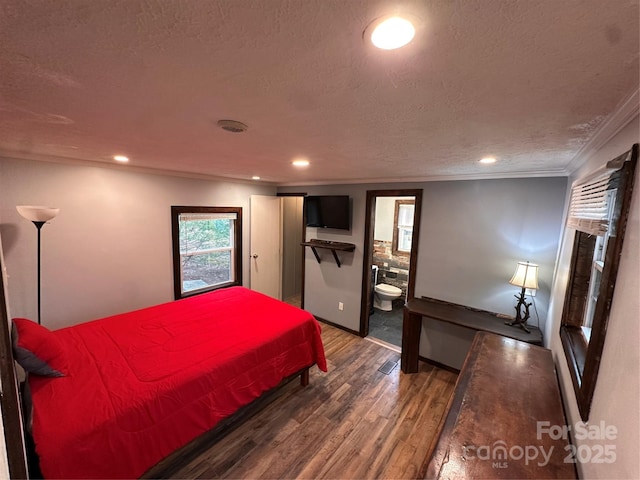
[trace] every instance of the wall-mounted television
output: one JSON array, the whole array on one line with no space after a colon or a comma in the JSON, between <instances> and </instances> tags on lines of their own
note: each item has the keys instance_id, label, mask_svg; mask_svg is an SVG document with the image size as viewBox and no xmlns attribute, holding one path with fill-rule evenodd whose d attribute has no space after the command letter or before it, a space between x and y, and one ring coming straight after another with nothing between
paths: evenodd
<instances>
[{"instance_id":1,"label":"wall-mounted television","mask_svg":"<svg viewBox=\"0 0 640 480\"><path fill-rule=\"evenodd\" d=\"M306 220L306 226L311 227L328 228L350 230L350 198L346 195L334 195L332 196L308 196L304 197L304 213Z\"/></svg>"}]
</instances>

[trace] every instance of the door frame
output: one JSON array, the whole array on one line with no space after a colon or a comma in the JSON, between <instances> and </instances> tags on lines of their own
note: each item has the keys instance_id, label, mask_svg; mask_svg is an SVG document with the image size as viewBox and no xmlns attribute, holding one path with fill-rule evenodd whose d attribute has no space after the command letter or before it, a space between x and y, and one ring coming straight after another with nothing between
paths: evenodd
<instances>
[{"instance_id":1,"label":"door frame","mask_svg":"<svg viewBox=\"0 0 640 480\"><path fill-rule=\"evenodd\" d=\"M369 313L371 306L371 274L373 250L375 219L375 207L377 197L390 197L413 196L415 200L414 219L409 267L409 274L406 301L415 297L415 280L417 268L417 264L423 189L399 189L397 190L367 190L366 197L365 230L364 241L361 308L359 336L366 337L369 333Z\"/></svg>"},{"instance_id":2,"label":"door frame","mask_svg":"<svg viewBox=\"0 0 640 480\"><path fill-rule=\"evenodd\" d=\"M304 310L305 288L305 248L303 247L300 254L301 256L301 304L300 308ZM279 197L302 197L304 203L304 199L308 194L305 192L292 192L290 193L277 193L276 196ZM304 209L303 207L302 223L301 227L302 231L301 237L303 241L306 241L306 217L304 213ZM281 230L281 236L283 233ZM283 254L284 257L284 251Z\"/></svg>"}]
</instances>

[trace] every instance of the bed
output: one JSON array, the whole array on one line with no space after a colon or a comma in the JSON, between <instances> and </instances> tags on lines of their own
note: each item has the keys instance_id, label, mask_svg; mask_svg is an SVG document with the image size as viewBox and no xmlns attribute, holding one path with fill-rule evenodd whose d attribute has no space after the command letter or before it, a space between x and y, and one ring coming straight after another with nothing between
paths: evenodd
<instances>
[{"instance_id":1,"label":"bed","mask_svg":"<svg viewBox=\"0 0 640 480\"><path fill-rule=\"evenodd\" d=\"M140 476L157 463L277 385L284 379L315 365L327 371L319 323L307 312L243 287L233 287L222 290L52 331L47 330L28 320L13 319L18 334L13 347L17 358L28 359L34 344L44 348L36 359L40 364L30 366L29 384L33 406L31 431L44 478L131 478Z\"/></svg>"}]
</instances>

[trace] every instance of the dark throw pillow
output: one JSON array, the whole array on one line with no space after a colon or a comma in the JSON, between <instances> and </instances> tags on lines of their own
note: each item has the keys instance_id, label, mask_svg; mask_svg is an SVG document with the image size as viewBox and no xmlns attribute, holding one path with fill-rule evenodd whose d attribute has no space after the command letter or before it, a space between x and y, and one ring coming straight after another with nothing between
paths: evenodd
<instances>
[{"instance_id":1,"label":"dark throw pillow","mask_svg":"<svg viewBox=\"0 0 640 480\"><path fill-rule=\"evenodd\" d=\"M55 377L65 376L67 372L67 364L66 353L62 342L49 330L33 321L22 318L13 318L12 338L14 358L26 371L37 375Z\"/></svg>"}]
</instances>

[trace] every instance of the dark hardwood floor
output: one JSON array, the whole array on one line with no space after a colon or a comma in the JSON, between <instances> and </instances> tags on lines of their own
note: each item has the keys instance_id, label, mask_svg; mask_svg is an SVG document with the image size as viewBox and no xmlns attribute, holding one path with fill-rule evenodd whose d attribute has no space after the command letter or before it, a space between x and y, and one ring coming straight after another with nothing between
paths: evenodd
<instances>
[{"instance_id":1,"label":"dark hardwood floor","mask_svg":"<svg viewBox=\"0 0 640 480\"><path fill-rule=\"evenodd\" d=\"M292 382L282 389L276 399L253 417L174 474L175 478L267 478L342 479L383 478L387 479L414 478L424 459L455 384L456 374L421 363L419 373L411 375L401 374L399 364L387 375L378 370L386 361L399 362L398 353L323 323L323 336L329 368L329 373L323 373L315 366L311 371L309 386L303 388L296 382Z\"/></svg>"}]
</instances>

